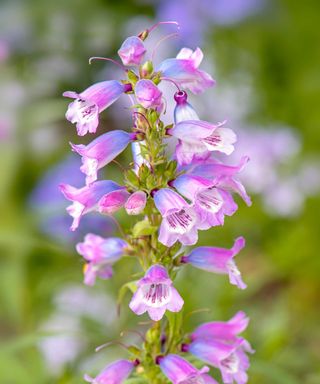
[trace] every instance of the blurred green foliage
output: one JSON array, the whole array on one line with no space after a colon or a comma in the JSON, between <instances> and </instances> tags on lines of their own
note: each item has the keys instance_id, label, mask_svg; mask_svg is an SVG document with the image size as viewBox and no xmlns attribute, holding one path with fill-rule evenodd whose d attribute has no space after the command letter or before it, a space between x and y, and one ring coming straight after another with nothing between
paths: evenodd
<instances>
[{"instance_id":1,"label":"blurred green foliage","mask_svg":"<svg viewBox=\"0 0 320 384\"><path fill-rule=\"evenodd\" d=\"M60 95L66 89L83 89L96 80L95 74L103 71L104 65L96 63L94 68L87 65L87 58L94 55L112 56L126 34L126 24L135 17L149 17L148 24L155 13L153 2L90 0L51 1L30 0L26 1L4 1L0 3L1 39L9 42L7 59L0 63L1 103L10 128L5 132L1 142L0 225L0 333L2 341L0 348L0 382L4 384L78 383L85 371L97 371L110 360L124 353L113 346L95 355L93 351L97 345L119 337L121 330L146 327L126 307L128 296L119 317L108 323L94 313L100 309L115 316L115 298L118 290L134 268L127 260L117 263L115 277L109 282L100 282L93 288L84 288L88 302L81 305L92 308L94 314L78 310L76 300L62 308L57 299L69 286L82 290L81 262L72 245L58 242L42 233L38 219L28 204L29 196L46 170L64 158L69 151L68 140L78 142L73 127L63 119L67 103ZM252 358L249 383L316 384L320 382L320 293L319 222L320 200L317 196L308 200L302 215L289 219L272 217L262 210L258 196L249 210L239 201L240 211L222 227L201 234L200 243L229 247L236 236L244 235L248 245L237 261L249 288L243 292L229 285L226 278L187 268L179 276L176 285L186 300L185 313L200 309L209 310L188 315L185 326L188 331L198 323L212 319L228 319L239 309L245 310L252 319L247 335L257 353ZM319 1L271 1L265 11L240 23L226 27L214 27L208 37L206 51L216 62L216 77L220 84L231 79L237 84L236 73L250 74L253 80L254 108L249 118L251 124L281 123L293 126L302 136L304 156L317 154L320 142L320 56ZM75 337L82 344L78 356L60 369L49 369L40 343L54 333ZM57 313L64 318L77 318L80 323L65 330L50 331L43 325ZM105 114L103 124L119 128L114 114ZM71 343L53 350L56 358L72 347ZM130 225L123 213L118 217L124 227ZM115 167L107 171L119 178L119 170ZM131 160L127 152L120 160L123 164ZM100 294L105 305L93 305L92 301L100 302ZM137 342L131 335L123 336Z\"/></svg>"}]
</instances>

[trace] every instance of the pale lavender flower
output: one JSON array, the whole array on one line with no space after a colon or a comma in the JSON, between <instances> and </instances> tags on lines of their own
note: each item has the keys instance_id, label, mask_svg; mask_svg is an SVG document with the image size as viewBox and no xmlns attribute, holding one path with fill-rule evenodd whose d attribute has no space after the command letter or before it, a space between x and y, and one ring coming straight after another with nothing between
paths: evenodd
<instances>
[{"instance_id":1,"label":"pale lavender flower","mask_svg":"<svg viewBox=\"0 0 320 384\"><path fill-rule=\"evenodd\" d=\"M208 88L214 85L215 83L211 76L206 72L198 69L203 59L203 54L200 48L198 48L194 51L188 48L182 48L178 55L174 58L164 60L155 70L161 72L162 76L170 79L174 81L183 88L188 89L195 94L201 93Z\"/></svg>"},{"instance_id":2,"label":"pale lavender flower","mask_svg":"<svg viewBox=\"0 0 320 384\"><path fill-rule=\"evenodd\" d=\"M140 65L143 59L146 49L142 40L137 36L130 36L123 42L118 52L123 64L127 66L131 66Z\"/></svg>"},{"instance_id":3,"label":"pale lavender flower","mask_svg":"<svg viewBox=\"0 0 320 384\"><path fill-rule=\"evenodd\" d=\"M168 130L168 134L169 134L179 139L179 142L176 148L176 157L179 165L184 165L189 164L195 160L205 160L210 156L210 152L215 151L221 152L228 155L232 153L234 149L233 145L236 141L236 135L231 129L223 127L224 123L213 124L205 121L197 120L191 120L187 121L181 121Z\"/></svg>"},{"instance_id":4,"label":"pale lavender flower","mask_svg":"<svg viewBox=\"0 0 320 384\"><path fill-rule=\"evenodd\" d=\"M70 228L73 231L77 229L79 225L80 220L83 215L89 212L96 210L98 206L99 200L106 194L114 190L120 189L124 188L112 181L108 180L104 180L102 181L98 181L88 186L79 189L67 184L60 184L60 189L66 198L74 203L68 207L67 211L73 218L73 222Z\"/></svg>"},{"instance_id":5,"label":"pale lavender flower","mask_svg":"<svg viewBox=\"0 0 320 384\"><path fill-rule=\"evenodd\" d=\"M143 80L139 80L135 86L135 95L138 102L140 104L145 108L151 108L155 109L161 106L162 102L162 93L159 89L151 80L147 79L141 79Z\"/></svg>"},{"instance_id":6,"label":"pale lavender flower","mask_svg":"<svg viewBox=\"0 0 320 384\"><path fill-rule=\"evenodd\" d=\"M187 361L178 355L174 354L170 354L165 356L158 356L157 361L164 375L174 384L219 384L212 378L206 374L209 370L209 368L205 366L199 370Z\"/></svg>"},{"instance_id":7,"label":"pale lavender flower","mask_svg":"<svg viewBox=\"0 0 320 384\"><path fill-rule=\"evenodd\" d=\"M129 133L119 130L114 130L98 137L87 145L76 145L71 143L72 150L82 156L82 162L83 164L80 169L86 176L86 183L87 185L97 180L97 171L102 168L116 158L126 148L128 144L136 138L136 133Z\"/></svg>"},{"instance_id":8,"label":"pale lavender flower","mask_svg":"<svg viewBox=\"0 0 320 384\"><path fill-rule=\"evenodd\" d=\"M122 360L118 360L112 363L105 367L101 373L94 378L93 378L86 374L83 378L88 382L94 384L108 384L106 383L115 384L122 384L129 376L137 363L127 360Z\"/></svg>"},{"instance_id":9,"label":"pale lavender flower","mask_svg":"<svg viewBox=\"0 0 320 384\"><path fill-rule=\"evenodd\" d=\"M176 124L182 121L199 120L200 120L194 108L187 101L187 97L188 99L187 93L184 91L179 91L174 94L174 98L176 102L176 105L174 111L174 120Z\"/></svg>"},{"instance_id":10,"label":"pale lavender flower","mask_svg":"<svg viewBox=\"0 0 320 384\"><path fill-rule=\"evenodd\" d=\"M116 101L123 93L127 91L129 86L114 80L96 83L80 93L72 91L65 91L62 96L77 99L70 104L66 113L66 119L72 123L76 123L78 136L83 136L88 133L95 133L99 123L99 113L100 113Z\"/></svg>"},{"instance_id":11,"label":"pale lavender flower","mask_svg":"<svg viewBox=\"0 0 320 384\"><path fill-rule=\"evenodd\" d=\"M197 227L198 223L197 215L193 207L186 202L180 195L171 189L167 188L163 188L155 192L153 196L155 204L162 216L162 221L159 232L159 241L170 248L176 241L180 241L183 245L192 245L196 243L198 239Z\"/></svg>"},{"instance_id":12,"label":"pale lavender flower","mask_svg":"<svg viewBox=\"0 0 320 384\"><path fill-rule=\"evenodd\" d=\"M87 285L94 285L97 276L103 279L109 279L113 273L112 266L116 261L120 259L123 254L125 249L128 245L125 241L119 238L104 238L90 233L86 235L83 243L78 243L76 247L77 252L84 257L87 262L84 268L84 283Z\"/></svg>"},{"instance_id":13,"label":"pale lavender flower","mask_svg":"<svg viewBox=\"0 0 320 384\"><path fill-rule=\"evenodd\" d=\"M232 248L228 249L216 247L199 247L192 250L190 254L181 258L181 262L184 263L190 264L195 267L203 270L220 274L225 274L229 275L230 283L241 289L245 289L246 285L243 281L240 273L233 259L243 248L245 245L245 240L242 236L236 239Z\"/></svg>"},{"instance_id":14,"label":"pale lavender flower","mask_svg":"<svg viewBox=\"0 0 320 384\"><path fill-rule=\"evenodd\" d=\"M217 186L220 179L207 179L196 175L188 174L183 174L176 179L170 182L170 185L176 188L180 194L184 196L193 203L194 210L197 214L199 222L197 226L198 228L203 230L211 228L212 226L223 225L224 223L224 216L226 215L230 216L234 214L237 209L237 205L234 201L231 194L227 191Z\"/></svg>"},{"instance_id":15,"label":"pale lavender flower","mask_svg":"<svg viewBox=\"0 0 320 384\"><path fill-rule=\"evenodd\" d=\"M148 312L149 315L152 320L157 321L161 320L166 310L173 312L179 312L183 306L184 302L177 290L173 287L171 279L170 280L167 270L162 266L157 264L150 267L143 278L137 282L138 288L131 300L129 305L130 309L138 315Z\"/></svg>"},{"instance_id":16,"label":"pale lavender flower","mask_svg":"<svg viewBox=\"0 0 320 384\"><path fill-rule=\"evenodd\" d=\"M227 322L213 322L204 324L197 328L191 335L191 343L182 345L183 351L187 351L209 364L220 369L224 384L231 384L235 381L238 384L246 384L248 379L246 371L249 367L249 360L246 354L247 352L252 353L254 352L248 342L244 339L237 336L240 332L244 331L248 324L248 320L243 312L238 312L234 317Z\"/></svg>"}]
</instances>

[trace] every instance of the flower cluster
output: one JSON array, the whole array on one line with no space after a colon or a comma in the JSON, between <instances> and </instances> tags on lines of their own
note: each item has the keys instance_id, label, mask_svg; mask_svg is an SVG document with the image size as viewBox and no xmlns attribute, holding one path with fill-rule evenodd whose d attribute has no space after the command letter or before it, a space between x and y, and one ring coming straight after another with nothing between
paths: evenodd
<instances>
[{"instance_id":1,"label":"flower cluster","mask_svg":"<svg viewBox=\"0 0 320 384\"><path fill-rule=\"evenodd\" d=\"M190 354L221 371L223 383L247 383L248 352L253 352L248 342L238 335L247 327L248 319L242 311L226 322L212 322L201 325L190 334L184 334L182 329L184 300L173 284L177 272L187 264L209 272L228 275L230 283L241 289L247 288L233 259L245 245L244 237L237 238L231 249L212 247L196 247L185 253L185 246L197 245L199 231L224 224L225 216L232 216L238 209L233 195L238 193L248 206L252 203L237 176L249 159L243 156L239 164L232 166L223 164L215 155L219 153L227 155L233 153L236 135L224 122L212 123L201 119L188 101L188 92L198 95L216 83L211 76L199 68L204 56L201 49L182 48L175 58L170 58L155 66L149 58L144 42L159 23L138 35L127 38L118 51L126 77L120 81L110 80L95 84L80 93L68 91L63 95L75 99L68 107L66 118L76 126L79 137L98 130L100 114L122 95L127 95L132 103L133 126L131 131L116 130L104 133L87 145L71 144L72 150L81 156L85 182L83 187L79 189L65 183L60 186L62 194L73 203L66 209L73 218L71 230L77 230L82 216L93 210L111 216L123 207L128 215L140 216L134 227L120 238L104 238L89 232L76 248L85 261L84 272L84 284L94 285L97 278L108 279L113 275L112 265L124 256L137 258L142 270L140 278L124 285L134 293L128 306L137 315L148 314L153 323L145 335L142 347L127 348L132 355L132 360L119 360L108 366L94 379L86 374L85 379L96 384L124 382L129 375L133 374L150 383L217 383L208 373L210 367L196 368L187 360ZM133 163L126 168L122 185L110 180L98 180L98 171L114 160L131 143ZM163 124L162 117L169 102L175 102L173 121L170 125ZM169 82L176 90L173 100L169 100L161 89L161 82Z\"/></svg>"}]
</instances>

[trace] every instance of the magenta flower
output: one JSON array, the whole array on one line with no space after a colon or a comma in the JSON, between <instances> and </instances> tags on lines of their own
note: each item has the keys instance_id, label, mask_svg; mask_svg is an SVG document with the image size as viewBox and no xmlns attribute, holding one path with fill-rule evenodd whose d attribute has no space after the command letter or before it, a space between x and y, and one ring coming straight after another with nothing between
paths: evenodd
<instances>
[{"instance_id":1,"label":"magenta flower","mask_svg":"<svg viewBox=\"0 0 320 384\"><path fill-rule=\"evenodd\" d=\"M162 62L156 70L162 73L163 76L173 80L183 88L188 89L195 94L199 94L216 83L209 74L204 71L198 69L203 59L203 54L200 48L198 48L194 51L188 48L182 48L181 50L175 58L167 59Z\"/></svg>"},{"instance_id":2,"label":"magenta flower","mask_svg":"<svg viewBox=\"0 0 320 384\"><path fill-rule=\"evenodd\" d=\"M82 156L82 162L83 164L80 169L86 176L86 183L87 185L97 180L97 171L109 163L114 159L126 148L128 144L136 138L136 133L129 133L120 130L116 130L104 134L100 136L87 145L76 145L71 143L72 150Z\"/></svg>"},{"instance_id":3,"label":"magenta flower","mask_svg":"<svg viewBox=\"0 0 320 384\"><path fill-rule=\"evenodd\" d=\"M241 290L246 288L246 284L242 281L241 274L236 265L233 259L241 250L245 245L245 239L242 237L240 237L235 240L233 247L231 249L227 249L215 247L199 247L193 250L189 255L182 257L181 261L184 263L188 263L197 268L216 273L221 274L225 274L229 275L229 279L231 284L238 286Z\"/></svg>"},{"instance_id":4,"label":"magenta flower","mask_svg":"<svg viewBox=\"0 0 320 384\"><path fill-rule=\"evenodd\" d=\"M156 108L161 106L162 104L162 93L159 89L151 80L147 79L143 79L138 81L135 87L135 95L138 102L140 104L145 108L151 108L156 109Z\"/></svg>"},{"instance_id":5,"label":"magenta flower","mask_svg":"<svg viewBox=\"0 0 320 384\"><path fill-rule=\"evenodd\" d=\"M183 306L184 302L177 290L173 286L166 269L162 266L157 264L150 267L143 278L137 282L138 288L131 300L129 305L130 309L138 315L148 312L149 315L152 320L157 321L161 320L166 310L173 312L179 312Z\"/></svg>"},{"instance_id":6,"label":"magenta flower","mask_svg":"<svg viewBox=\"0 0 320 384\"><path fill-rule=\"evenodd\" d=\"M179 139L179 142L176 148L176 157L179 165L185 165L190 163L195 160L203 160L207 159L212 151L218 151L229 155L233 152L234 148L233 144L236 142L236 135L231 129L222 127L225 123L213 124L199 120L191 120L187 121L181 121L173 126L167 133Z\"/></svg>"},{"instance_id":7,"label":"magenta flower","mask_svg":"<svg viewBox=\"0 0 320 384\"><path fill-rule=\"evenodd\" d=\"M122 384L128 377L131 373L136 364L128 360L118 360L105 367L104 369L99 375L94 378L90 377L89 375L85 375L84 378L87 382L94 384L108 384L106 383L115 384Z\"/></svg>"},{"instance_id":8,"label":"magenta flower","mask_svg":"<svg viewBox=\"0 0 320 384\"><path fill-rule=\"evenodd\" d=\"M79 94L72 91L65 91L62 96L77 99L70 104L66 113L66 119L72 123L76 123L78 136L83 136L88 133L95 133L99 123L99 113L100 113L116 101L123 93L127 91L130 85L126 85L114 80L96 83Z\"/></svg>"},{"instance_id":9,"label":"magenta flower","mask_svg":"<svg viewBox=\"0 0 320 384\"><path fill-rule=\"evenodd\" d=\"M99 205L99 211L102 213L111 214L117 211L121 208L124 207L126 211L129 215L138 215L144 210L147 200L145 192L141 191L137 191L132 194L130 194L126 189L119 190L113 191L107 194L100 200Z\"/></svg>"},{"instance_id":10,"label":"magenta flower","mask_svg":"<svg viewBox=\"0 0 320 384\"><path fill-rule=\"evenodd\" d=\"M225 165L213 159L209 159L205 162L192 168L190 172L195 175L198 175L203 177L217 180L216 186L220 188L228 190L239 194L248 206L252 205L251 200L242 184L236 177L237 174L242 171L242 170L249 160L248 156L244 156L236 166Z\"/></svg>"},{"instance_id":11,"label":"magenta flower","mask_svg":"<svg viewBox=\"0 0 320 384\"><path fill-rule=\"evenodd\" d=\"M212 378L206 374L209 370L209 368L205 366L201 370L196 369L193 365L178 355L170 354L166 356L161 356L157 357L157 361L164 375L174 384L219 384Z\"/></svg>"},{"instance_id":12,"label":"magenta flower","mask_svg":"<svg viewBox=\"0 0 320 384\"><path fill-rule=\"evenodd\" d=\"M220 369L224 384L231 384L235 381L238 384L246 384L248 379L246 371L249 367L249 359L245 352L253 353L251 346L245 339L238 337L238 333L242 332L247 327L248 321L243 312L238 312L232 319L227 322L215 322L203 324L194 331L191 335L191 343L188 345L183 345L183 351L187 351L209 364Z\"/></svg>"},{"instance_id":13,"label":"magenta flower","mask_svg":"<svg viewBox=\"0 0 320 384\"><path fill-rule=\"evenodd\" d=\"M84 269L84 283L87 285L94 285L97 276L103 279L108 279L113 275L112 264L119 260L123 254L125 249L128 245L125 241L119 238L105 238L92 234L87 234L83 243L77 243L76 248L77 252L84 257L87 262Z\"/></svg>"},{"instance_id":14,"label":"magenta flower","mask_svg":"<svg viewBox=\"0 0 320 384\"><path fill-rule=\"evenodd\" d=\"M176 124L182 121L196 120L200 120L196 112L192 106L187 101L187 93L184 91L179 91L174 94L174 98L176 102L176 105L174 111L174 120Z\"/></svg>"},{"instance_id":15,"label":"magenta flower","mask_svg":"<svg viewBox=\"0 0 320 384\"><path fill-rule=\"evenodd\" d=\"M198 239L197 227L198 219L194 208L187 203L182 197L171 189L167 188L163 188L155 192L153 198L156 206L162 216L162 222L159 231L159 241L163 244L169 247L173 245L178 240L184 245L192 245L196 243Z\"/></svg>"},{"instance_id":16,"label":"magenta flower","mask_svg":"<svg viewBox=\"0 0 320 384\"><path fill-rule=\"evenodd\" d=\"M126 39L122 44L118 52L123 64L127 66L131 66L140 65L144 56L146 49L143 42L139 37L135 36L131 36Z\"/></svg>"},{"instance_id":17,"label":"magenta flower","mask_svg":"<svg viewBox=\"0 0 320 384\"><path fill-rule=\"evenodd\" d=\"M112 181L108 180L104 180L102 181L98 181L88 186L79 189L74 187L67 184L60 184L60 189L66 198L74 203L67 208L67 212L73 217L73 222L70 228L73 232L77 228L78 228L80 220L83 215L96 209L97 209L99 201L104 195L114 190L120 189L124 188Z\"/></svg>"},{"instance_id":18,"label":"magenta flower","mask_svg":"<svg viewBox=\"0 0 320 384\"><path fill-rule=\"evenodd\" d=\"M194 210L197 214L199 221L198 226L197 224L198 229L209 229L210 227L224 224L224 215L232 216L237 209L237 206L229 192L217 187L217 180L209 180L199 176L190 174L183 174L169 184L179 190L177 191L193 203Z\"/></svg>"}]
</instances>

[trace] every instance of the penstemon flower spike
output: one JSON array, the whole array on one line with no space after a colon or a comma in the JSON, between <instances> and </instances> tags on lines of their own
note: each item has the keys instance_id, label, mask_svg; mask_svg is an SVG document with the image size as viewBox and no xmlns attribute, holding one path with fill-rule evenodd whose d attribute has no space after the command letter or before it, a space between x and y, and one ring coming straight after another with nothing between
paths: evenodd
<instances>
[{"instance_id":1,"label":"penstemon flower spike","mask_svg":"<svg viewBox=\"0 0 320 384\"><path fill-rule=\"evenodd\" d=\"M73 203L66 209L73 218L71 230L77 229L84 214L94 211L111 216L116 221L114 214L121 209L137 218L135 225L124 233L121 228L119 237L104 238L89 232L75 248L84 260L84 283L91 286L99 279L113 279L113 266L120 259L126 257L135 258L142 270L134 276L135 280L127 281L119 292L118 309L126 292L132 291L129 307L135 314L151 319L138 324L150 325L144 336L137 331L141 338L141 346L124 346L130 357L110 364L94 378L85 374L85 380L94 384L123 383L130 376L139 377L139 382L157 384L213 384L218 382L210 376L210 366L219 370L224 384L244 384L248 381L247 371L249 364L248 354L253 352L249 343L239 334L245 330L250 319L241 311L228 321L214 321L200 325L190 334L184 333L183 324L191 314L201 312L196 310L183 315L184 298L179 294L179 284L174 282L177 273L187 265L210 272L228 275L230 283L241 289L246 287L234 258L245 245L244 237L238 237L230 249L208 246L196 247L199 231L222 225L227 217L236 213L238 206L232 194L239 194L248 206L252 201L237 176L249 160L245 155L237 166L224 165L216 156L220 152L229 155L234 149L237 135L222 123L213 123L202 120L188 101L188 91L198 95L216 83L211 76L199 68L203 57L201 49L182 48L176 58L166 59L155 68L151 59L144 62L147 51L144 42L150 33L161 24L179 25L176 21L158 22L136 36L128 37L117 51L123 64L107 58L93 57L89 60L110 60L123 69L126 77L120 81L108 80L93 85L81 93L65 92L64 96L76 99L69 105L66 117L71 123L76 123L79 136L96 132L99 122L99 115L122 95L130 97L133 123L130 133L120 129L104 133L87 145L71 144L72 150L80 155L83 163L80 169L84 174L84 186L78 189L66 184L60 186L62 193ZM124 177L122 183L98 179L98 171L106 166L131 144L133 162L121 168ZM158 86L163 80L172 83L177 89L171 101ZM169 102L175 103L173 122L166 126L161 119ZM209 366L196 367L188 361L190 354ZM96 349L98 351L111 343L107 343ZM160 42L167 40L167 35Z\"/></svg>"}]
</instances>

